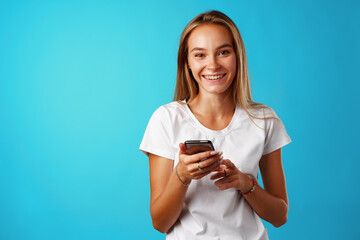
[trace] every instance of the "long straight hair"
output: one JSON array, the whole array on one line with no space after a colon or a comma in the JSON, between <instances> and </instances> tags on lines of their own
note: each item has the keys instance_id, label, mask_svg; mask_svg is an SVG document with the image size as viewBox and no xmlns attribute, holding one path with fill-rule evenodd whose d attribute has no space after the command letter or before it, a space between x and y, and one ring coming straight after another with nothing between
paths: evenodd
<instances>
[{"instance_id":1,"label":"long straight hair","mask_svg":"<svg viewBox=\"0 0 360 240\"><path fill-rule=\"evenodd\" d=\"M260 118L249 112L249 109L255 109L268 108L264 105L253 101L251 94L250 84L245 47L240 33L236 25L228 16L221 12L217 11L208 11L197 16L187 24L181 35L178 53L178 59L177 76L175 92L173 100L176 101L185 101L188 103L192 102L199 92L199 87L188 66L188 39L192 31L197 27L203 24L215 24L223 26L229 31L232 37L233 45L236 56L236 72L231 86L233 102L240 105L244 109L251 119L253 118L262 119L267 119L270 117Z\"/></svg>"}]
</instances>

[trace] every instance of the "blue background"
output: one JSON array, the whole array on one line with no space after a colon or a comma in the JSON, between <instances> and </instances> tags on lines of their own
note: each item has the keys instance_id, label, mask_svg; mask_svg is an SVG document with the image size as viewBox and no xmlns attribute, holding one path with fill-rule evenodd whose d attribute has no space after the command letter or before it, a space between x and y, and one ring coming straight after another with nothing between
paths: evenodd
<instances>
[{"instance_id":1,"label":"blue background","mask_svg":"<svg viewBox=\"0 0 360 240\"><path fill-rule=\"evenodd\" d=\"M360 6L359 1L244 1L108 1L7 1L1 0L0 5L0 240L40 239L161 239L165 236L153 229L149 212L150 197L148 159L137 149L152 112L159 106L172 100L176 74L176 59L179 37L186 24L199 13L214 9L222 11L234 20L243 36L247 52L254 99L274 108L284 123L293 143L283 148L283 159L290 203L288 223L277 230L267 223L270 239L360 239L358 217L360 213L357 169L359 165L358 142L359 126Z\"/></svg>"}]
</instances>

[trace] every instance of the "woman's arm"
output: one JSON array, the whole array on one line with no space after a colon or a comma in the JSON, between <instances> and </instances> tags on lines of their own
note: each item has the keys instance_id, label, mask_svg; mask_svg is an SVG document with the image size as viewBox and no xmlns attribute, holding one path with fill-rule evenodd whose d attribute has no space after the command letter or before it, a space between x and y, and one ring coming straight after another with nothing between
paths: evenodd
<instances>
[{"instance_id":1,"label":"woman's arm","mask_svg":"<svg viewBox=\"0 0 360 240\"><path fill-rule=\"evenodd\" d=\"M150 206L150 210L154 228L163 233L166 233L179 217L184 203L185 197L188 187L183 185L191 184L190 183L192 179L199 179L205 176L219 167L221 154L215 153L210 151L191 155L187 155L185 147L183 143L180 144L179 163L176 167L178 172L178 177L176 174L176 170L173 169L174 161L169 159L158 156L153 154L149 154L150 174L151 197ZM198 161L205 158L209 158L199 163ZM202 171L198 168L202 168Z\"/></svg>"},{"instance_id":2,"label":"woman's arm","mask_svg":"<svg viewBox=\"0 0 360 240\"><path fill-rule=\"evenodd\" d=\"M166 233L175 222L180 214L184 201L187 188L182 185L173 170L174 161L153 154L149 154L150 174L151 197L150 204L150 210L154 228L163 233Z\"/></svg>"},{"instance_id":3,"label":"woman's arm","mask_svg":"<svg viewBox=\"0 0 360 240\"><path fill-rule=\"evenodd\" d=\"M267 221L271 223L276 227L279 227L286 223L287 219L287 215L289 207L286 186L285 176L282 164L281 153L281 148L273 152L262 156L259 165L264 187L264 190L257 184L255 191L251 194L245 195L245 197L256 213L262 218Z\"/></svg>"},{"instance_id":4,"label":"woman's arm","mask_svg":"<svg viewBox=\"0 0 360 240\"><path fill-rule=\"evenodd\" d=\"M276 228L286 223L288 210L288 199L285 180L281 157L281 148L271 153L262 156L259 164L264 186L263 190L257 183L254 191L252 193L244 195L247 201L253 209L260 217L274 225ZM252 187L253 183L250 177L238 170L234 164L229 160L224 160L223 163L226 168L221 168L222 170L212 176L211 179L222 178L214 183L221 190L229 189L233 187L242 192L248 192ZM223 169L227 172L227 177L224 178Z\"/></svg>"}]
</instances>

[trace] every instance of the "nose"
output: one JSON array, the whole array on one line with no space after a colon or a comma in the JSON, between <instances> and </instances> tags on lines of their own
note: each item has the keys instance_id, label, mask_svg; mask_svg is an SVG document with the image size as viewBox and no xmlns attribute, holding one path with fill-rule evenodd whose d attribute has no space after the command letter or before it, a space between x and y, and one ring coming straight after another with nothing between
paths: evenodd
<instances>
[{"instance_id":1,"label":"nose","mask_svg":"<svg viewBox=\"0 0 360 240\"><path fill-rule=\"evenodd\" d=\"M208 69L214 71L219 69L220 68L220 64L219 66L216 56L210 56L209 59L207 66Z\"/></svg>"}]
</instances>

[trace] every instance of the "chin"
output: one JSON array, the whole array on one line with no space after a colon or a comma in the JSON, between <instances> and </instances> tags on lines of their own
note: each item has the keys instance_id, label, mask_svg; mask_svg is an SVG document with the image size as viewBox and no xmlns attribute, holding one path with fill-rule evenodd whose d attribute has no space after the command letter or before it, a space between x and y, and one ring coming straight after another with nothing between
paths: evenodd
<instances>
[{"instance_id":1,"label":"chin","mask_svg":"<svg viewBox=\"0 0 360 240\"><path fill-rule=\"evenodd\" d=\"M204 89L207 93L214 94L225 94L227 91L227 89L221 88L222 89L216 88L207 88L209 89Z\"/></svg>"}]
</instances>

